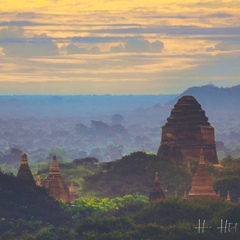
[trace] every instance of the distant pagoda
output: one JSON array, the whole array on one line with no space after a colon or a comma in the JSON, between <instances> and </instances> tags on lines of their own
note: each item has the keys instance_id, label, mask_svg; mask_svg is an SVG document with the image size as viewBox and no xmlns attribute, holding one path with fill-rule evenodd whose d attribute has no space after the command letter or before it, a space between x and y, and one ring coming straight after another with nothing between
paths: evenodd
<instances>
[{"instance_id":1,"label":"distant pagoda","mask_svg":"<svg viewBox=\"0 0 240 240\"><path fill-rule=\"evenodd\" d=\"M152 190L149 195L149 202L157 202L161 200L164 200L165 198L165 196L160 184L159 175L158 177L158 173L157 171L155 177L154 181L154 185Z\"/></svg>"},{"instance_id":2,"label":"distant pagoda","mask_svg":"<svg viewBox=\"0 0 240 240\"><path fill-rule=\"evenodd\" d=\"M63 202L70 203L70 198L69 189L67 184L64 178L61 176L60 169L59 169L57 161L56 156L53 156L52 164L51 165L48 176L44 179L43 186L44 187L48 190L50 196L51 196L56 199L62 200Z\"/></svg>"},{"instance_id":3,"label":"distant pagoda","mask_svg":"<svg viewBox=\"0 0 240 240\"><path fill-rule=\"evenodd\" d=\"M36 185L40 187L42 187L42 184L40 172L38 169L37 176Z\"/></svg>"},{"instance_id":4,"label":"distant pagoda","mask_svg":"<svg viewBox=\"0 0 240 240\"><path fill-rule=\"evenodd\" d=\"M187 198L199 198L216 199L220 199L220 198L215 192L212 185L212 180L210 176L207 171L205 163L203 150L201 150L200 153L200 158L196 173L194 175L192 181L192 185L191 189L188 194Z\"/></svg>"},{"instance_id":5,"label":"distant pagoda","mask_svg":"<svg viewBox=\"0 0 240 240\"><path fill-rule=\"evenodd\" d=\"M185 158L190 157L199 159L199 155L200 149L204 149L204 157L210 162L214 164L218 164L214 134L214 128L210 124L207 117L205 115L205 111L201 107L197 100L192 96L182 96L174 106L171 112L170 117L167 118L167 122L162 128L162 135L161 142L160 146L158 150L158 156L168 157L175 162L180 165Z\"/></svg>"},{"instance_id":6,"label":"distant pagoda","mask_svg":"<svg viewBox=\"0 0 240 240\"><path fill-rule=\"evenodd\" d=\"M75 189L73 180L72 179L71 184L69 188L70 198L70 202L72 203L75 199L79 198L79 197Z\"/></svg>"},{"instance_id":7,"label":"distant pagoda","mask_svg":"<svg viewBox=\"0 0 240 240\"><path fill-rule=\"evenodd\" d=\"M25 153L23 153L22 156L22 158L19 170L17 174L17 177L24 180L30 184L35 184L35 182L31 171L29 167L28 162L27 154Z\"/></svg>"}]
</instances>

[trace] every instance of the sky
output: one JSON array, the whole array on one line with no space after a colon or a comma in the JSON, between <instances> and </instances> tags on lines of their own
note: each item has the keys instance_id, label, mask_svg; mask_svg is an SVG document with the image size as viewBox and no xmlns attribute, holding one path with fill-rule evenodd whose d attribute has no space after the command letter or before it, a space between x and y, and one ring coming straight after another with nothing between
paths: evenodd
<instances>
[{"instance_id":1,"label":"sky","mask_svg":"<svg viewBox=\"0 0 240 240\"><path fill-rule=\"evenodd\" d=\"M240 0L234 0L127 0L71 0L26 0L6 1L0 0L0 95L19 94L140 94L177 94L192 86L199 86L211 84L221 87L230 87L240 84Z\"/></svg>"}]
</instances>

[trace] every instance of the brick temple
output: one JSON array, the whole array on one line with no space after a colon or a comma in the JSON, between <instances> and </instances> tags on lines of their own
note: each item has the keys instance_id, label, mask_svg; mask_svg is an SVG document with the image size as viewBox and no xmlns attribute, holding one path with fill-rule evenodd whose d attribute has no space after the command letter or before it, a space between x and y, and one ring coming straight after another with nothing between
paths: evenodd
<instances>
[{"instance_id":1,"label":"brick temple","mask_svg":"<svg viewBox=\"0 0 240 240\"><path fill-rule=\"evenodd\" d=\"M204 158L208 161L214 164L218 164L218 158L217 158L215 141L214 132L214 128L210 124L207 117L205 115L205 111L201 107L197 100L192 96L182 96L174 106L171 112L170 117L167 118L167 122L162 128L162 135L161 142L160 146L158 150L158 156L168 157L175 162L180 165L185 158L190 157L199 159L200 155L199 156L200 149L204 149Z\"/></svg>"},{"instance_id":2,"label":"brick temple","mask_svg":"<svg viewBox=\"0 0 240 240\"><path fill-rule=\"evenodd\" d=\"M70 197L69 188L65 180L61 175L59 167L57 161L56 156L53 156L52 164L51 164L48 176L44 179L43 186L44 187L48 190L50 196L51 196L56 199L62 200L63 202L70 203Z\"/></svg>"},{"instance_id":3,"label":"brick temple","mask_svg":"<svg viewBox=\"0 0 240 240\"><path fill-rule=\"evenodd\" d=\"M213 188L212 179L208 173L205 164L204 153L202 149L200 152L200 157L198 167L196 172L193 177L192 181L192 185L191 189L188 194L187 198L199 198L216 199L220 199L220 198L215 192Z\"/></svg>"}]
</instances>

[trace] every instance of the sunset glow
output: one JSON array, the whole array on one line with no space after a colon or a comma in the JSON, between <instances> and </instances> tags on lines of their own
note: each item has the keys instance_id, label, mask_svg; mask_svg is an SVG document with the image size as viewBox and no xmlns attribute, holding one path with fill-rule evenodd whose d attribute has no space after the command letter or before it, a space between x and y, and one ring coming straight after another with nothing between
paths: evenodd
<instances>
[{"instance_id":1,"label":"sunset glow","mask_svg":"<svg viewBox=\"0 0 240 240\"><path fill-rule=\"evenodd\" d=\"M167 0L163 1L151 0L127 1L123 0L75 1L33 1L21 0L4 2L0 0L1 5L0 18L0 94L87 94L103 94L107 93L116 94L141 94L178 93L191 86L207 85L211 82L218 86L232 86L240 83L240 2L235 0L209 1L196 1L192 0L180 1Z\"/></svg>"}]
</instances>

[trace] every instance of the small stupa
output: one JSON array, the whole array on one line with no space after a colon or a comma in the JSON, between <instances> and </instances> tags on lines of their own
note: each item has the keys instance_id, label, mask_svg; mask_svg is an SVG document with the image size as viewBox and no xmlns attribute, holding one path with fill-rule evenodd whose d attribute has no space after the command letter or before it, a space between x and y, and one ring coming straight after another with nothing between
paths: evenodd
<instances>
[{"instance_id":1,"label":"small stupa","mask_svg":"<svg viewBox=\"0 0 240 240\"><path fill-rule=\"evenodd\" d=\"M79 197L75 189L73 180L72 179L71 184L69 188L70 198L70 202L72 203L75 199L79 198Z\"/></svg>"},{"instance_id":2,"label":"small stupa","mask_svg":"<svg viewBox=\"0 0 240 240\"><path fill-rule=\"evenodd\" d=\"M42 184L40 172L38 169L37 176L36 185L40 187L42 187Z\"/></svg>"},{"instance_id":3,"label":"small stupa","mask_svg":"<svg viewBox=\"0 0 240 240\"><path fill-rule=\"evenodd\" d=\"M23 153L22 156L22 158L19 170L17 174L17 177L26 181L31 184L35 184L35 182L31 171L29 167L28 162L27 154L25 153Z\"/></svg>"},{"instance_id":4,"label":"small stupa","mask_svg":"<svg viewBox=\"0 0 240 240\"><path fill-rule=\"evenodd\" d=\"M200 154L200 158L196 173L194 175L192 181L192 185L191 189L188 194L187 198L201 198L216 199L220 199L218 195L215 192L212 185L212 180L210 176L207 171L205 164L204 155L203 151L201 148Z\"/></svg>"},{"instance_id":5,"label":"small stupa","mask_svg":"<svg viewBox=\"0 0 240 240\"><path fill-rule=\"evenodd\" d=\"M61 175L59 167L57 161L56 156L53 156L52 164L51 165L48 176L44 179L43 186L44 187L48 190L50 196L51 196L56 199L62 200L63 202L70 203L70 198L69 189L67 184L65 180Z\"/></svg>"},{"instance_id":6,"label":"small stupa","mask_svg":"<svg viewBox=\"0 0 240 240\"><path fill-rule=\"evenodd\" d=\"M154 183L154 185L152 190L149 195L149 202L157 202L165 199L165 196L160 184L160 182L158 172L156 172Z\"/></svg>"},{"instance_id":7,"label":"small stupa","mask_svg":"<svg viewBox=\"0 0 240 240\"><path fill-rule=\"evenodd\" d=\"M227 195L226 201L228 202L231 202L230 193L228 190Z\"/></svg>"}]
</instances>

